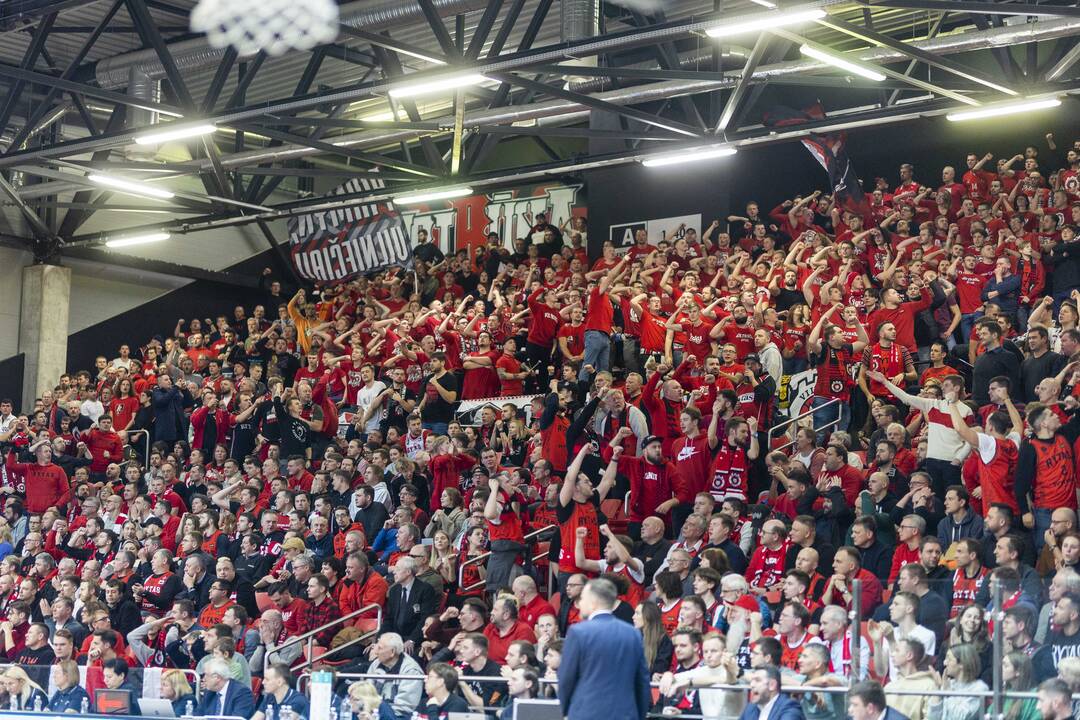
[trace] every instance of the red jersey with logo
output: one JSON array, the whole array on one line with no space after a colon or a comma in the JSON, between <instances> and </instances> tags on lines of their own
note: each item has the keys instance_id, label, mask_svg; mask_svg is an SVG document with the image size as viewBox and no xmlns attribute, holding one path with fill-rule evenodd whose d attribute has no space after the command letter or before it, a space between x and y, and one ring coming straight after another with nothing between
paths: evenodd
<instances>
[{"instance_id":1,"label":"red jersey with logo","mask_svg":"<svg viewBox=\"0 0 1080 720\"><path fill-rule=\"evenodd\" d=\"M963 569L954 570L952 604L949 619L956 617L963 608L974 603L977 594L985 578L988 574L988 570L981 566L978 572L974 577L968 577Z\"/></svg>"},{"instance_id":2,"label":"red jersey with logo","mask_svg":"<svg viewBox=\"0 0 1080 720\"><path fill-rule=\"evenodd\" d=\"M775 550L771 550L764 544L757 546L752 555L745 576L751 587L762 588L768 588L781 582L785 569L785 561L790 545L786 540Z\"/></svg>"}]
</instances>

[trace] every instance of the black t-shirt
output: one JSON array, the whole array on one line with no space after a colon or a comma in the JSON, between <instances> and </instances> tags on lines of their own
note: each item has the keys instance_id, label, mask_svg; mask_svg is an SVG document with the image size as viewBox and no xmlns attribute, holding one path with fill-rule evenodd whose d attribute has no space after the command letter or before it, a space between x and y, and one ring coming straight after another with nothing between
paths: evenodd
<instances>
[{"instance_id":1,"label":"black t-shirt","mask_svg":"<svg viewBox=\"0 0 1080 720\"><path fill-rule=\"evenodd\" d=\"M445 256L439 247L431 241L417 245L414 249L414 256L418 258L424 262L429 264L442 262L445 258Z\"/></svg>"},{"instance_id":2,"label":"black t-shirt","mask_svg":"<svg viewBox=\"0 0 1080 720\"><path fill-rule=\"evenodd\" d=\"M802 291L798 288L791 290L781 286L775 300L775 305L777 312L782 312L788 310L794 306L805 302L805 297Z\"/></svg>"},{"instance_id":3,"label":"black t-shirt","mask_svg":"<svg viewBox=\"0 0 1080 720\"><path fill-rule=\"evenodd\" d=\"M453 411L456 403L446 402L436 389L430 385L437 382L445 391L455 393L459 391L457 380L451 373L446 372L441 377L427 376L422 387L426 400L421 414L424 421L430 423L449 423L453 418Z\"/></svg>"},{"instance_id":4,"label":"black t-shirt","mask_svg":"<svg viewBox=\"0 0 1080 720\"><path fill-rule=\"evenodd\" d=\"M448 713L469 712L470 708L466 702L461 696L454 694L450 694L442 705L437 704L429 698L426 703L418 707L414 716L414 720L447 720Z\"/></svg>"},{"instance_id":5,"label":"black t-shirt","mask_svg":"<svg viewBox=\"0 0 1080 720\"><path fill-rule=\"evenodd\" d=\"M506 700L506 686L497 682L485 682L471 681L467 683L472 691L482 699L484 707L497 707L503 705ZM461 668L464 675L477 677L501 677L501 667L492 660L488 659L484 667L477 671L470 666Z\"/></svg>"},{"instance_id":6,"label":"black t-shirt","mask_svg":"<svg viewBox=\"0 0 1080 720\"><path fill-rule=\"evenodd\" d=\"M394 427L403 433L407 430L407 418L409 414L398 401L389 400L389 395L385 402L386 416L380 423L380 429L385 434L390 427ZM417 402L419 401L419 395L414 391L403 385L400 389L394 387L388 383L392 391L395 390L400 394L403 400Z\"/></svg>"}]
</instances>

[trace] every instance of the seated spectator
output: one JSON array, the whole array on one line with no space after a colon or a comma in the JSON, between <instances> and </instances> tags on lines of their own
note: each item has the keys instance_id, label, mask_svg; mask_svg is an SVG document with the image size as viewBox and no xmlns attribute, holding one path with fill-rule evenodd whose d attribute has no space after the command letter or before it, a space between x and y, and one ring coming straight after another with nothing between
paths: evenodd
<instances>
[{"instance_id":1,"label":"seated spectator","mask_svg":"<svg viewBox=\"0 0 1080 720\"><path fill-rule=\"evenodd\" d=\"M88 712L90 703L89 696L81 685L79 666L72 660L68 659L54 664L51 671L51 683L57 688L49 701L47 707L52 712L63 713L67 712L84 713Z\"/></svg>"},{"instance_id":2,"label":"seated spectator","mask_svg":"<svg viewBox=\"0 0 1080 720\"><path fill-rule=\"evenodd\" d=\"M272 714L273 717L280 717L282 709L287 707L299 717L307 717L309 710L308 699L294 688L295 678L286 665L276 664L269 666L264 674L261 695L256 711L251 720L264 720Z\"/></svg>"}]
</instances>

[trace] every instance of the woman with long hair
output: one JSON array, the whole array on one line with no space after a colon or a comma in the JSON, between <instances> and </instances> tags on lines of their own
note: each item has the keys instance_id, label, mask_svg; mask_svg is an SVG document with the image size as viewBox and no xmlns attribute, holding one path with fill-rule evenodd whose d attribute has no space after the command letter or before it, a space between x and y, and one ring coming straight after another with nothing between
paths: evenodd
<instances>
[{"instance_id":1,"label":"woman with long hair","mask_svg":"<svg viewBox=\"0 0 1080 720\"><path fill-rule=\"evenodd\" d=\"M125 432L133 423L140 404L138 398L135 394L132 381L128 378L123 378L116 383L113 397L108 404L108 410L114 421L114 429L118 432Z\"/></svg>"},{"instance_id":2,"label":"woman with long hair","mask_svg":"<svg viewBox=\"0 0 1080 720\"><path fill-rule=\"evenodd\" d=\"M673 645L671 640L665 632L661 619L661 611L654 601L644 600L636 608L633 617L633 624L642 634L646 663L652 675L662 674L670 669L673 653Z\"/></svg>"},{"instance_id":3,"label":"woman with long hair","mask_svg":"<svg viewBox=\"0 0 1080 720\"><path fill-rule=\"evenodd\" d=\"M440 575L448 587L457 580L457 556L449 535L441 530L437 530L432 539L431 552L429 562L430 566Z\"/></svg>"},{"instance_id":4,"label":"woman with long hair","mask_svg":"<svg viewBox=\"0 0 1080 720\"><path fill-rule=\"evenodd\" d=\"M447 487L439 494L439 508L432 513L424 534L428 537L434 537L437 531L442 531L452 539L457 537L465 523L466 519L461 492L455 487Z\"/></svg>"},{"instance_id":5,"label":"woman with long hair","mask_svg":"<svg viewBox=\"0 0 1080 720\"><path fill-rule=\"evenodd\" d=\"M13 710L40 710L47 707L49 700L42 688L30 678L22 667L14 665L7 668L0 677L0 685L3 689L3 695L0 699L0 707Z\"/></svg>"},{"instance_id":6,"label":"woman with long hair","mask_svg":"<svg viewBox=\"0 0 1080 720\"><path fill-rule=\"evenodd\" d=\"M972 644L978 651L983 668L991 668L992 646L982 608L975 605L969 605L952 621L949 637L949 645Z\"/></svg>"},{"instance_id":7,"label":"woman with long hair","mask_svg":"<svg viewBox=\"0 0 1080 720\"><path fill-rule=\"evenodd\" d=\"M928 720L979 720L983 717L984 699L983 695L988 689L987 685L979 678L982 668L978 649L972 643L962 643L949 647L945 654L941 688L950 692L950 696L933 698L929 706Z\"/></svg>"},{"instance_id":8,"label":"woman with long hair","mask_svg":"<svg viewBox=\"0 0 1080 720\"><path fill-rule=\"evenodd\" d=\"M1006 691L1021 692L1030 692L1036 690L1036 685L1031 658L1023 652L1016 651L1006 654L1002 659L1001 677ZM1006 698L1004 704L1004 720L1040 720L1041 716L1034 699L1028 698Z\"/></svg>"},{"instance_id":9,"label":"woman with long hair","mask_svg":"<svg viewBox=\"0 0 1080 720\"><path fill-rule=\"evenodd\" d=\"M83 702L89 707L89 696L81 686L81 681L79 667L74 660L68 659L52 665L51 678L57 689L48 703L47 710L60 713L69 712L79 713L83 712Z\"/></svg>"},{"instance_id":10,"label":"woman with long hair","mask_svg":"<svg viewBox=\"0 0 1080 720\"><path fill-rule=\"evenodd\" d=\"M468 597L481 597L484 593L484 582L486 575L485 563L479 562L466 563L471 560L478 558L486 552L487 536L486 528L481 527L475 527L467 532L461 551L458 557L458 571L456 596L459 600Z\"/></svg>"}]
</instances>

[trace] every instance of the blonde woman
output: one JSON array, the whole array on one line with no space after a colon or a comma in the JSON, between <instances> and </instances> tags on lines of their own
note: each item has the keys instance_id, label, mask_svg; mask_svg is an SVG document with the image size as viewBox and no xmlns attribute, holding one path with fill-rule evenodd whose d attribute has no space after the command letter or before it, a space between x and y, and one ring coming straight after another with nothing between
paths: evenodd
<instances>
[{"instance_id":1,"label":"blonde woman","mask_svg":"<svg viewBox=\"0 0 1080 720\"><path fill-rule=\"evenodd\" d=\"M24 670L18 666L10 666L0 676L0 685L3 689L3 694L0 698L0 707L7 709L28 710L43 709L48 705L49 701L44 691L37 683L33 682Z\"/></svg>"},{"instance_id":2,"label":"blonde woman","mask_svg":"<svg viewBox=\"0 0 1080 720\"><path fill-rule=\"evenodd\" d=\"M448 584L455 582L457 578L457 555L449 535L440 529L434 533L429 564L443 579Z\"/></svg>"},{"instance_id":3,"label":"blonde woman","mask_svg":"<svg viewBox=\"0 0 1080 720\"><path fill-rule=\"evenodd\" d=\"M347 703L350 712L359 720L395 720L396 717L390 705L385 702L378 691L372 683L366 681L362 682L355 682L349 686L346 697L340 701L339 711L344 710Z\"/></svg>"},{"instance_id":4,"label":"blonde woman","mask_svg":"<svg viewBox=\"0 0 1080 720\"><path fill-rule=\"evenodd\" d=\"M186 676L181 670L171 669L163 672L161 678L161 698L171 701L176 718L188 714L187 707L189 703L194 707L198 704L193 690Z\"/></svg>"},{"instance_id":5,"label":"blonde woman","mask_svg":"<svg viewBox=\"0 0 1080 720\"><path fill-rule=\"evenodd\" d=\"M82 713L84 703L89 707L89 697L85 690L80 686L81 681L79 667L74 660L68 659L53 665L51 672L52 683L56 686L56 690L49 701L47 709L53 712L65 712Z\"/></svg>"}]
</instances>

